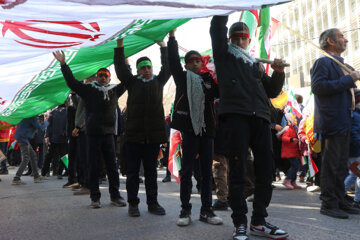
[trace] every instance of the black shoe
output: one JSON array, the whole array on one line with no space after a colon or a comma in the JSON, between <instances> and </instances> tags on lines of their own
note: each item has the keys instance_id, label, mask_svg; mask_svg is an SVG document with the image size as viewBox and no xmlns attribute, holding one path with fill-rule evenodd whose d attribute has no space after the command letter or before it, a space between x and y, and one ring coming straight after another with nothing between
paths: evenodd
<instances>
[{"instance_id":1,"label":"black shoe","mask_svg":"<svg viewBox=\"0 0 360 240\"><path fill-rule=\"evenodd\" d=\"M352 205L345 203L341 203L343 204L339 204L339 207L340 209L348 214L360 214L360 210L352 207Z\"/></svg>"},{"instance_id":2,"label":"black shoe","mask_svg":"<svg viewBox=\"0 0 360 240\"><path fill-rule=\"evenodd\" d=\"M118 207L125 207L126 205L126 203L124 199L120 196L120 197L115 199L111 199L111 204Z\"/></svg>"},{"instance_id":3,"label":"black shoe","mask_svg":"<svg viewBox=\"0 0 360 240\"><path fill-rule=\"evenodd\" d=\"M75 185L71 187L72 189L72 191L78 191L83 187L79 184Z\"/></svg>"},{"instance_id":4,"label":"black shoe","mask_svg":"<svg viewBox=\"0 0 360 240\"><path fill-rule=\"evenodd\" d=\"M156 202L154 203L148 204L148 211L153 214L158 215L164 215L166 214L165 209L161 206L160 206L158 202Z\"/></svg>"},{"instance_id":5,"label":"black shoe","mask_svg":"<svg viewBox=\"0 0 360 240\"><path fill-rule=\"evenodd\" d=\"M57 178L57 179L62 180L63 179L62 175L58 175Z\"/></svg>"},{"instance_id":6,"label":"black shoe","mask_svg":"<svg viewBox=\"0 0 360 240\"><path fill-rule=\"evenodd\" d=\"M8 170L2 170L4 169L0 170L0 175L8 175Z\"/></svg>"},{"instance_id":7,"label":"black shoe","mask_svg":"<svg viewBox=\"0 0 360 240\"><path fill-rule=\"evenodd\" d=\"M220 217L216 216L212 210L208 210L206 211L201 211L200 216L200 221L214 225L219 225L223 224L223 220Z\"/></svg>"},{"instance_id":8,"label":"black shoe","mask_svg":"<svg viewBox=\"0 0 360 240\"><path fill-rule=\"evenodd\" d=\"M25 172L27 173L22 174L22 176L29 176L33 173L30 171Z\"/></svg>"},{"instance_id":9,"label":"black shoe","mask_svg":"<svg viewBox=\"0 0 360 240\"><path fill-rule=\"evenodd\" d=\"M101 207L100 200L92 200L91 203L90 207L94 209L102 208Z\"/></svg>"},{"instance_id":10,"label":"black shoe","mask_svg":"<svg viewBox=\"0 0 360 240\"><path fill-rule=\"evenodd\" d=\"M320 212L321 214L336 218L345 219L349 218L349 216L342 210L338 208L327 208L322 206L320 210Z\"/></svg>"},{"instance_id":11,"label":"black shoe","mask_svg":"<svg viewBox=\"0 0 360 240\"><path fill-rule=\"evenodd\" d=\"M166 182L171 182L171 176L168 175L161 181L165 183Z\"/></svg>"},{"instance_id":12,"label":"black shoe","mask_svg":"<svg viewBox=\"0 0 360 240\"><path fill-rule=\"evenodd\" d=\"M138 208L138 204L133 204L129 203L128 211L128 215L131 217L139 217L140 215L140 213Z\"/></svg>"},{"instance_id":13,"label":"black shoe","mask_svg":"<svg viewBox=\"0 0 360 240\"><path fill-rule=\"evenodd\" d=\"M242 224L236 227L235 228L233 232L233 240L247 240L249 239L247 235L247 226L244 224Z\"/></svg>"},{"instance_id":14,"label":"black shoe","mask_svg":"<svg viewBox=\"0 0 360 240\"><path fill-rule=\"evenodd\" d=\"M213 207L212 205L213 210L222 211L227 210L229 206L227 201L225 202L221 202L220 200L216 200L213 205Z\"/></svg>"},{"instance_id":15,"label":"black shoe","mask_svg":"<svg viewBox=\"0 0 360 240\"><path fill-rule=\"evenodd\" d=\"M76 182L68 182L61 187L66 188L71 188L77 184L79 183Z\"/></svg>"}]
</instances>

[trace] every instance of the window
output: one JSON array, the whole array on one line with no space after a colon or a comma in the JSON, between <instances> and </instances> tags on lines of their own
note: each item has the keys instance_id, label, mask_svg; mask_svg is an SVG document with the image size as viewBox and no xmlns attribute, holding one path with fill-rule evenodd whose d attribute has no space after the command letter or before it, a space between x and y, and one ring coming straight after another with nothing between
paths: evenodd
<instances>
[{"instance_id":1,"label":"window","mask_svg":"<svg viewBox=\"0 0 360 240\"><path fill-rule=\"evenodd\" d=\"M351 0L350 3L350 8L352 9L349 9L353 12L351 13L354 13L356 9L356 0Z\"/></svg>"},{"instance_id":2,"label":"window","mask_svg":"<svg viewBox=\"0 0 360 240\"><path fill-rule=\"evenodd\" d=\"M348 41L351 41L352 45L352 50L354 51L358 50L359 46L359 43L358 32L356 31L351 34L351 39Z\"/></svg>"}]
</instances>

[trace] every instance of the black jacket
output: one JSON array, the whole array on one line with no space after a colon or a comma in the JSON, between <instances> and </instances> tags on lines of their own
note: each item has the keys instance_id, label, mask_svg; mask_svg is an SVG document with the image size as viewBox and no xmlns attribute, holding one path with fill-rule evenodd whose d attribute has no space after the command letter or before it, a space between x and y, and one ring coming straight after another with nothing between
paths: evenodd
<instances>
[{"instance_id":1,"label":"black jacket","mask_svg":"<svg viewBox=\"0 0 360 240\"><path fill-rule=\"evenodd\" d=\"M62 65L61 68L63 74L66 81L67 85L81 97L85 103L86 115L86 133L89 135L100 135L115 134L116 107L118 104L118 99L126 90L124 84L118 84L108 92L109 96L109 100L105 100L102 92L98 90L90 84L84 84L76 80L73 75L68 65Z\"/></svg>"},{"instance_id":2,"label":"black jacket","mask_svg":"<svg viewBox=\"0 0 360 240\"><path fill-rule=\"evenodd\" d=\"M192 125L190 115L189 105L187 91L187 73L183 69L181 65L180 58L178 52L178 46L177 42L174 37L170 37L168 42L169 60L170 70L175 82L176 86L176 93L174 105L174 109L172 117L171 127L178 130L195 134ZM209 73L205 73L200 75L203 79L205 84L210 84L212 88L208 89L204 87L203 88L205 95L205 107L204 114L205 122L206 126L205 131L202 132L202 136L214 138L215 136L215 129L216 119L214 109L214 99L218 94L218 89L212 77Z\"/></svg>"},{"instance_id":3,"label":"black jacket","mask_svg":"<svg viewBox=\"0 0 360 240\"><path fill-rule=\"evenodd\" d=\"M212 39L213 56L216 68L217 78L219 82L220 100L220 114L233 113L250 116L256 116L265 119L270 122L270 103L269 98L275 98L280 92L284 83L285 77L285 73L274 72L271 77L264 73L259 64L255 64L251 67L242 60L237 58L228 52L227 31L226 24L228 20L228 16L214 16L211 22L210 34Z\"/></svg>"},{"instance_id":4,"label":"black jacket","mask_svg":"<svg viewBox=\"0 0 360 240\"><path fill-rule=\"evenodd\" d=\"M136 75L134 76L129 69L125 62L124 48L115 48L114 61L115 70L118 77L125 86L128 91L127 108L127 117L125 125L125 142L132 143L153 143L159 144L167 142L163 104L163 88L171 75L169 69L167 58L167 48L161 48L161 59L162 67L159 75L155 76L153 80L148 82L144 82Z\"/></svg>"},{"instance_id":5,"label":"black jacket","mask_svg":"<svg viewBox=\"0 0 360 240\"><path fill-rule=\"evenodd\" d=\"M67 135L66 131L67 119L67 111L65 107L61 108L57 108L52 111L48 120L49 124L46 130L46 137L49 137L50 142L53 143L57 143L62 144L67 143Z\"/></svg>"}]
</instances>

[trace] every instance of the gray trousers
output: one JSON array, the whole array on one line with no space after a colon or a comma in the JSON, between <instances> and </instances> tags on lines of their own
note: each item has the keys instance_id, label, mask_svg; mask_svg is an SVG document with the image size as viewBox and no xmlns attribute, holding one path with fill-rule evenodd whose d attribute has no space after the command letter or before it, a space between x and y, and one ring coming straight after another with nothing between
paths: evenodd
<instances>
[{"instance_id":1,"label":"gray trousers","mask_svg":"<svg viewBox=\"0 0 360 240\"><path fill-rule=\"evenodd\" d=\"M30 143L18 142L20 148L21 154L21 158L22 158L18 171L17 171L15 176L14 179L20 179L21 176L29 162L30 160L30 164L32 169L32 173L34 174L34 178L38 178L39 177L37 163L37 156Z\"/></svg>"},{"instance_id":2,"label":"gray trousers","mask_svg":"<svg viewBox=\"0 0 360 240\"><path fill-rule=\"evenodd\" d=\"M322 153L321 176L321 193L320 198L322 201L322 206L329 208L339 208L339 204L340 205L344 203L344 194L345 190L344 181L348 173L347 162L349 158L350 130L349 130L342 134L332 135L322 135L321 148L322 148L321 155Z\"/></svg>"}]
</instances>

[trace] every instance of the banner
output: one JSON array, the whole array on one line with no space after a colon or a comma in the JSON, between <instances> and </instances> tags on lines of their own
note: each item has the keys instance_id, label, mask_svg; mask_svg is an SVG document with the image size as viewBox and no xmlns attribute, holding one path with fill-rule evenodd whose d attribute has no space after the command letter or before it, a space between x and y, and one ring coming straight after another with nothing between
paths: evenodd
<instances>
[{"instance_id":1,"label":"banner","mask_svg":"<svg viewBox=\"0 0 360 240\"><path fill-rule=\"evenodd\" d=\"M168 31L184 23L190 18L198 18L224 14L228 14L234 11L248 9L258 9L265 5L273 5L288 1L260 0L249 1L216 0L199 1L195 4L189 0L128 1L124 0L111 1L99 0L50 0L46 1L38 0L0 0L0 71L2 75L0 79L0 119L13 124L17 123L22 119L36 115L64 102L69 92L59 69L59 65L53 58L51 52L61 49L66 49L66 59L78 80L81 80L95 73L99 67L106 67L112 64L113 49L116 45L115 40L119 37L125 37L125 56L130 56L153 44L154 40L162 40ZM129 40L135 34L137 38Z\"/></svg>"}]
</instances>

